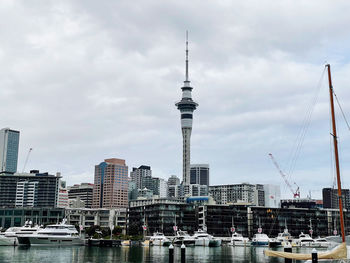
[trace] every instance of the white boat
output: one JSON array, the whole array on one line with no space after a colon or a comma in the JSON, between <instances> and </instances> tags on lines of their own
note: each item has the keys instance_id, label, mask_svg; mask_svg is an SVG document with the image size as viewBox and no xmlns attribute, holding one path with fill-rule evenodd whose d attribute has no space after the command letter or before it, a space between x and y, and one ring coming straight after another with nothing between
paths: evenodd
<instances>
[{"instance_id":1,"label":"white boat","mask_svg":"<svg viewBox=\"0 0 350 263\"><path fill-rule=\"evenodd\" d=\"M155 232L151 238L150 236L150 240L154 246L170 246L171 242L164 234L159 232Z\"/></svg>"},{"instance_id":2,"label":"white boat","mask_svg":"<svg viewBox=\"0 0 350 263\"><path fill-rule=\"evenodd\" d=\"M29 239L23 239L19 237L30 235L37 232L39 230L43 229L42 227L38 225L32 226L32 222L30 221L26 221L23 227L18 228L15 234L17 238L19 245L29 245L28 240Z\"/></svg>"},{"instance_id":3,"label":"white boat","mask_svg":"<svg viewBox=\"0 0 350 263\"><path fill-rule=\"evenodd\" d=\"M229 244L229 245L236 246L249 246L251 245L251 241L250 243L249 238L244 237L240 234L236 232L233 232L232 235L231 240Z\"/></svg>"},{"instance_id":4,"label":"white boat","mask_svg":"<svg viewBox=\"0 0 350 263\"><path fill-rule=\"evenodd\" d=\"M194 233L193 237L195 240L195 246L209 246L210 236L207 232L201 229L200 229Z\"/></svg>"},{"instance_id":5,"label":"white boat","mask_svg":"<svg viewBox=\"0 0 350 263\"><path fill-rule=\"evenodd\" d=\"M181 245L183 244L187 246L195 245L195 241L197 241L186 232L187 231L178 230L175 237L174 242L175 245Z\"/></svg>"},{"instance_id":6,"label":"white boat","mask_svg":"<svg viewBox=\"0 0 350 263\"><path fill-rule=\"evenodd\" d=\"M331 242L327 241L327 239L325 238L319 238L315 239L313 243L311 245L312 247L319 248L327 248L331 246Z\"/></svg>"},{"instance_id":7,"label":"white boat","mask_svg":"<svg viewBox=\"0 0 350 263\"><path fill-rule=\"evenodd\" d=\"M267 235L262 233L257 233L259 234L255 234L252 240L252 241L251 245L254 246L268 246L270 241L270 239Z\"/></svg>"},{"instance_id":8,"label":"white boat","mask_svg":"<svg viewBox=\"0 0 350 263\"><path fill-rule=\"evenodd\" d=\"M17 237L20 243L28 243L32 246L44 246L46 245L61 246L84 245L84 239L81 238L78 232L75 227L76 226L66 224L66 220L65 219L59 224L48 225L46 228L38 230L37 232L30 234L18 236Z\"/></svg>"},{"instance_id":9,"label":"white boat","mask_svg":"<svg viewBox=\"0 0 350 263\"><path fill-rule=\"evenodd\" d=\"M16 231L20 228L18 227L11 227L4 232L0 234L0 246L14 246L18 245L18 241L16 235Z\"/></svg>"},{"instance_id":10,"label":"white boat","mask_svg":"<svg viewBox=\"0 0 350 263\"><path fill-rule=\"evenodd\" d=\"M293 242L296 246L305 247L313 247L313 243L315 242L314 239L311 238L309 234L304 234L303 232L299 235L299 239L294 240Z\"/></svg>"}]
</instances>

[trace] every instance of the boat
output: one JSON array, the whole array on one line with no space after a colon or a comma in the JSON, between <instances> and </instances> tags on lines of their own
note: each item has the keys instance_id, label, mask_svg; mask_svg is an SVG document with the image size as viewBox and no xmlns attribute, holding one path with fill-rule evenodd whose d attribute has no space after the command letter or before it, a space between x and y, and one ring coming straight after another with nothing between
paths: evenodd
<instances>
[{"instance_id":1,"label":"boat","mask_svg":"<svg viewBox=\"0 0 350 263\"><path fill-rule=\"evenodd\" d=\"M186 231L178 230L177 232L176 230L176 235L173 242L175 246L176 245L180 245L184 244L186 246L194 246L196 241L195 238L191 237Z\"/></svg>"},{"instance_id":2,"label":"boat","mask_svg":"<svg viewBox=\"0 0 350 263\"><path fill-rule=\"evenodd\" d=\"M313 240L309 234L304 234L302 231L301 234L300 234L298 239L294 240L294 244L297 246L304 247L313 247L313 245L315 241L314 238Z\"/></svg>"},{"instance_id":3,"label":"boat","mask_svg":"<svg viewBox=\"0 0 350 263\"><path fill-rule=\"evenodd\" d=\"M250 243L249 238L244 237L240 234L236 232L233 232L231 237L231 241L230 241L229 245L234 246L249 246L251 245L251 241Z\"/></svg>"},{"instance_id":4,"label":"boat","mask_svg":"<svg viewBox=\"0 0 350 263\"><path fill-rule=\"evenodd\" d=\"M193 237L195 240L195 246L209 246L210 236L207 232L202 229L200 229L194 233Z\"/></svg>"},{"instance_id":5,"label":"boat","mask_svg":"<svg viewBox=\"0 0 350 263\"><path fill-rule=\"evenodd\" d=\"M254 235L251 243L252 246L269 246L270 239L266 234L260 233L258 233Z\"/></svg>"},{"instance_id":6,"label":"boat","mask_svg":"<svg viewBox=\"0 0 350 263\"><path fill-rule=\"evenodd\" d=\"M23 243L28 244L32 246L45 246L49 245L54 246L65 246L80 245L84 245L85 241L80 237L79 233L76 229L75 226L66 224L65 218L60 224L56 224L48 225L46 228L38 230L37 232L30 234L25 234L17 236L19 243Z\"/></svg>"},{"instance_id":7,"label":"boat","mask_svg":"<svg viewBox=\"0 0 350 263\"><path fill-rule=\"evenodd\" d=\"M342 190L340 176L340 170L338 148L338 143L335 117L334 102L334 93L331 76L331 71L329 63L326 66L328 74L329 92L330 98L330 102L332 126L332 131L331 135L333 138L334 152L336 171L337 185L338 191L339 212L341 232L342 243L330 251L322 252L317 252L317 259L347 259L347 252L344 221ZM264 253L266 256L279 257L291 259L304 260L313 260L311 253L307 254L303 254L283 252L273 251L269 250L265 250Z\"/></svg>"},{"instance_id":8,"label":"boat","mask_svg":"<svg viewBox=\"0 0 350 263\"><path fill-rule=\"evenodd\" d=\"M0 234L0 246L14 246L18 245L18 239L17 241L16 231L18 231L19 227L13 227L9 228L4 232Z\"/></svg>"},{"instance_id":9,"label":"boat","mask_svg":"<svg viewBox=\"0 0 350 263\"><path fill-rule=\"evenodd\" d=\"M327 241L327 239L325 238L316 238L318 239L314 239L314 243L310 245L313 247L318 248L327 248L331 246L331 242Z\"/></svg>"},{"instance_id":10,"label":"boat","mask_svg":"<svg viewBox=\"0 0 350 263\"><path fill-rule=\"evenodd\" d=\"M16 231L15 234L17 238L19 246L20 245L29 245L28 240L28 239L20 237L25 236L30 235L35 233L39 230L43 229L41 226L37 225L32 226L32 221L26 221L25 224Z\"/></svg>"},{"instance_id":11,"label":"boat","mask_svg":"<svg viewBox=\"0 0 350 263\"><path fill-rule=\"evenodd\" d=\"M171 242L163 233L159 232L155 232L151 238L150 236L150 240L154 246L170 246Z\"/></svg>"}]
</instances>

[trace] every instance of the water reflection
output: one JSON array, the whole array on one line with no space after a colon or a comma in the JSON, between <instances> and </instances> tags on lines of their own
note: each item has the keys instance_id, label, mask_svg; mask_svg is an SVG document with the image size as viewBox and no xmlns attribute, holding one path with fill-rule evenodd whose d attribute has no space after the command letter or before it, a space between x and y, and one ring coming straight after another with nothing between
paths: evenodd
<instances>
[{"instance_id":1,"label":"water reflection","mask_svg":"<svg viewBox=\"0 0 350 263\"><path fill-rule=\"evenodd\" d=\"M39 263L45 262L54 263L63 263L67 262L80 263L87 263L100 262L104 263L111 262L128 262L132 263L141 262L145 262L168 263L168 247L140 247L133 246L129 247L40 247L0 247L0 262L5 262L28 263L32 262ZM216 262L256 262L283 263L284 259L265 257L263 253L265 247L223 247L214 248L204 247L190 247L186 248L186 263L199 262L203 263ZM181 256L181 251L179 247L175 247L174 253L175 255L175 262L179 261ZM293 252L310 253L310 249L294 249Z\"/></svg>"}]
</instances>

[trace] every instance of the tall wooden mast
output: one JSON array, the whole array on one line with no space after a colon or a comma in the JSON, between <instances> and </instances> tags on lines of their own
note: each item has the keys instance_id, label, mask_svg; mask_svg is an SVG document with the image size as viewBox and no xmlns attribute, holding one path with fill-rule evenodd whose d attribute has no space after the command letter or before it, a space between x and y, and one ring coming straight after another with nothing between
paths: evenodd
<instances>
[{"instance_id":1,"label":"tall wooden mast","mask_svg":"<svg viewBox=\"0 0 350 263\"><path fill-rule=\"evenodd\" d=\"M332 120L332 124L333 132L332 137L333 135L334 150L336 166L337 179L338 193L339 204L340 222L341 226L342 242L345 242L345 235L344 222L343 209L341 181L340 178L340 171L339 164L338 149L337 136L336 129L335 114L334 110L333 89L331 75L330 64L327 64L326 66L328 70L329 89L330 97L331 110Z\"/></svg>"}]
</instances>

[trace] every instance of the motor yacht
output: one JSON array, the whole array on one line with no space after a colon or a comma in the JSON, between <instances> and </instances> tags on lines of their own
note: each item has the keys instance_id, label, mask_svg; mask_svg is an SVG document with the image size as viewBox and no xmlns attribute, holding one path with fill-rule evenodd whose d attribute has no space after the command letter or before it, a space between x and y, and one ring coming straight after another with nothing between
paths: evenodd
<instances>
[{"instance_id":1,"label":"motor yacht","mask_svg":"<svg viewBox=\"0 0 350 263\"><path fill-rule=\"evenodd\" d=\"M37 232L39 230L44 228L38 225L32 225L32 221L26 221L23 227L18 228L15 234L17 238L19 245L29 245L27 239L22 239L18 237L20 237L30 235Z\"/></svg>"},{"instance_id":2,"label":"motor yacht","mask_svg":"<svg viewBox=\"0 0 350 263\"><path fill-rule=\"evenodd\" d=\"M151 238L150 236L150 240L154 246L170 246L171 242L168 238L164 236L164 234L159 232L155 232Z\"/></svg>"},{"instance_id":3,"label":"motor yacht","mask_svg":"<svg viewBox=\"0 0 350 263\"><path fill-rule=\"evenodd\" d=\"M313 243L315 242L314 239L311 238L309 234L304 234L302 231L300 235L299 234L299 239L298 239L294 241L297 246L306 247L313 247Z\"/></svg>"},{"instance_id":4,"label":"motor yacht","mask_svg":"<svg viewBox=\"0 0 350 263\"><path fill-rule=\"evenodd\" d=\"M19 227L11 227L4 232L0 234L0 246L14 246L18 245L18 241L16 235L16 231L18 231Z\"/></svg>"},{"instance_id":5,"label":"motor yacht","mask_svg":"<svg viewBox=\"0 0 350 263\"><path fill-rule=\"evenodd\" d=\"M293 239L290 233L289 233L287 228L285 228L283 232L278 234L279 235L275 238L277 242L278 241L281 242L281 245L284 246L288 244L291 244Z\"/></svg>"},{"instance_id":6,"label":"motor yacht","mask_svg":"<svg viewBox=\"0 0 350 263\"><path fill-rule=\"evenodd\" d=\"M311 246L317 248L327 248L331 246L331 242L327 241L327 239L325 238L317 238L317 240L316 238L312 244L311 242Z\"/></svg>"},{"instance_id":7,"label":"motor yacht","mask_svg":"<svg viewBox=\"0 0 350 263\"><path fill-rule=\"evenodd\" d=\"M251 241L250 243L249 238L244 237L240 234L236 232L233 232L231 237L231 241L230 241L229 245L236 246L249 246L251 245Z\"/></svg>"},{"instance_id":8,"label":"motor yacht","mask_svg":"<svg viewBox=\"0 0 350 263\"><path fill-rule=\"evenodd\" d=\"M41 246L50 245L59 246L84 245L84 239L81 238L78 232L75 227L76 226L66 224L66 220L65 219L59 224L48 225L46 228L38 230L37 232L30 234L17 236L19 243L29 244L32 246Z\"/></svg>"},{"instance_id":9,"label":"motor yacht","mask_svg":"<svg viewBox=\"0 0 350 263\"><path fill-rule=\"evenodd\" d=\"M187 246L191 246L195 245L195 238L191 237L186 231L178 230L175 237L174 242L175 245L181 245L183 244Z\"/></svg>"},{"instance_id":10,"label":"motor yacht","mask_svg":"<svg viewBox=\"0 0 350 263\"><path fill-rule=\"evenodd\" d=\"M252 241L251 245L254 246L268 246L270 241L270 239L266 234L260 233L256 233L258 234L255 234L252 240Z\"/></svg>"}]
</instances>

